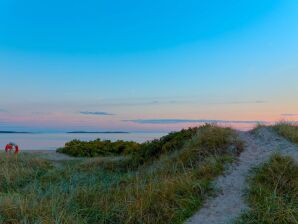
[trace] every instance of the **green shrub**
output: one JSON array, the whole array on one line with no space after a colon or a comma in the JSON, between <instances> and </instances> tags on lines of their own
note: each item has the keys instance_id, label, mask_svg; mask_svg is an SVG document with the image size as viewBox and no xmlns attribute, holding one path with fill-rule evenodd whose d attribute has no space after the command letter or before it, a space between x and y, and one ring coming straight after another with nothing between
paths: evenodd
<instances>
[{"instance_id":1,"label":"green shrub","mask_svg":"<svg viewBox=\"0 0 298 224\"><path fill-rule=\"evenodd\" d=\"M182 147L184 143L197 133L197 128L191 128L184 130L184 129L178 132L174 132L167 135L159 139L151 141L146 142L142 144L130 141L120 141L112 142L108 140L103 141L99 139L92 141L86 141L74 140L67 142L63 148L56 149L58 152L67 154L72 156L79 157L93 157L100 156L123 155L128 155L132 154L134 159L138 164L142 164L147 161L151 158L157 158L163 153L169 152Z\"/></svg>"},{"instance_id":2,"label":"green shrub","mask_svg":"<svg viewBox=\"0 0 298 224\"><path fill-rule=\"evenodd\" d=\"M108 140L103 141L99 139L97 139L93 141L87 141L73 140L69 142L67 142L63 148L61 148L57 149L58 152L67 154L72 156L79 157L91 157L100 156L121 155L129 154L131 153L138 150L140 146L138 143L130 141L121 141L121 140L114 142L112 142Z\"/></svg>"},{"instance_id":3,"label":"green shrub","mask_svg":"<svg viewBox=\"0 0 298 224\"><path fill-rule=\"evenodd\" d=\"M174 132L167 135L159 139L154 140L146 142L140 145L140 148L132 153L129 159L118 162L113 168L120 170L133 170L146 163L151 163L162 155L164 154L168 154L173 151L181 149L187 141L189 141L192 137L196 135L198 128L191 128L187 129L184 129L178 132Z\"/></svg>"}]
</instances>

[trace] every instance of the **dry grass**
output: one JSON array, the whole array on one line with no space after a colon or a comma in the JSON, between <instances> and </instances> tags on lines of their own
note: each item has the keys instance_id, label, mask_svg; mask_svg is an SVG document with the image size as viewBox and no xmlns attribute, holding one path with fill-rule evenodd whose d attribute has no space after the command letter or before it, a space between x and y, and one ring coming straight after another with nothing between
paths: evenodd
<instances>
[{"instance_id":1,"label":"dry grass","mask_svg":"<svg viewBox=\"0 0 298 224\"><path fill-rule=\"evenodd\" d=\"M49 163L45 160L29 156L24 155L20 155L17 157L13 156L7 157L4 153L0 155L0 192L6 192L17 189L22 187L31 181L35 181L37 178L43 174L51 167Z\"/></svg>"},{"instance_id":2,"label":"dry grass","mask_svg":"<svg viewBox=\"0 0 298 224\"><path fill-rule=\"evenodd\" d=\"M199 132L195 135L180 148L173 151L167 151L137 167L137 169L123 170L106 167L115 164L127 163L130 159L116 158L111 158L77 161L65 162L62 168L50 167L46 161L33 158L23 158L18 161L7 161L0 164L0 168L6 174L1 178L5 179L8 170L13 166L17 173L18 178L12 181L7 181L8 185L0 196L0 223L110 223L116 224L123 223L182 223L200 207L207 196L212 193L212 180L223 172L226 164L233 161L238 153L242 150L242 144L233 130L209 125L199 128ZM25 167L27 171L20 171Z\"/></svg>"},{"instance_id":3,"label":"dry grass","mask_svg":"<svg viewBox=\"0 0 298 224\"><path fill-rule=\"evenodd\" d=\"M294 143L298 144L298 126L296 125L291 124L286 122L280 122L273 126L273 128L276 132L290 141Z\"/></svg>"},{"instance_id":4,"label":"dry grass","mask_svg":"<svg viewBox=\"0 0 298 224\"><path fill-rule=\"evenodd\" d=\"M247 200L251 210L243 215L236 223L255 224L263 223L274 224L276 223L281 224L294 224L298 223L298 164L294 162L292 158L288 157L283 157L279 155L274 155L269 161L261 167L255 170L249 180L250 188L247 195Z\"/></svg>"}]
</instances>

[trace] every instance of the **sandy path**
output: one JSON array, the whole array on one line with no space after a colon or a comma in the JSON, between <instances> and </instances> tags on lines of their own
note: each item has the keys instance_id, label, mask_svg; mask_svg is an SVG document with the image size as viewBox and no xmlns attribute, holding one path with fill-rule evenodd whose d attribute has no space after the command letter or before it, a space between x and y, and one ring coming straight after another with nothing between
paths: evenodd
<instances>
[{"instance_id":1,"label":"sandy path","mask_svg":"<svg viewBox=\"0 0 298 224\"><path fill-rule=\"evenodd\" d=\"M237 163L231 166L224 176L219 177L215 182L215 186L220 190L219 194L214 198L210 198L200 210L190 219L185 223L190 224L219 224L232 223L232 221L240 215L243 210L247 209L247 207L242 196L244 191L247 187L246 178L248 175L251 168L255 167L268 160L273 153L278 152L283 155L290 155L298 162L298 147L277 135L269 128L261 128L254 134L247 132L240 132L240 136L246 143L245 149L241 154Z\"/></svg>"}]
</instances>

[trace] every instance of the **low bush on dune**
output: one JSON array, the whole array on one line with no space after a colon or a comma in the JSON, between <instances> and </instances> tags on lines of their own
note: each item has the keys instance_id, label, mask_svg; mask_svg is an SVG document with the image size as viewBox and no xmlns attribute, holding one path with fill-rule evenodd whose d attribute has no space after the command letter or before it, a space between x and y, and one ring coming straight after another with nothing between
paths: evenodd
<instances>
[{"instance_id":1,"label":"low bush on dune","mask_svg":"<svg viewBox=\"0 0 298 224\"><path fill-rule=\"evenodd\" d=\"M141 165L148 161L153 160L159 157L160 155L171 152L178 149L181 149L184 144L197 134L198 128L190 128L188 129L184 129L178 132L174 132L167 135L157 140L150 141L142 144L139 150L135 151L132 155L134 161L129 161L132 163L136 163L139 165Z\"/></svg>"},{"instance_id":2,"label":"low bush on dune","mask_svg":"<svg viewBox=\"0 0 298 224\"><path fill-rule=\"evenodd\" d=\"M250 187L247 194L247 199L250 209L250 211L242 215L236 223L242 224L250 223L254 224L263 223L269 223L292 224L298 223L298 165L292 158L275 155L267 163L255 170L249 180Z\"/></svg>"},{"instance_id":3,"label":"low bush on dune","mask_svg":"<svg viewBox=\"0 0 298 224\"><path fill-rule=\"evenodd\" d=\"M103 141L99 139L92 141L86 141L74 140L67 142L63 148L56 149L58 152L67 154L72 156L79 157L91 157L102 156L119 155L123 155L134 154L135 157L138 156L140 160L146 160L152 157L157 157L164 152L168 152L176 149L182 146L184 142L190 139L197 132L197 128L189 128L189 129L171 133L157 140L149 141L142 144L130 141L120 141L112 142L108 140Z\"/></svg>"},{"instance_id":4,"label":"low bush on dune","mask_svg":"<svg viewBox=\"0 0 298 224\"><path fill-rule=\"evenodd\" d=\"M63 148L61 148L57 149L58 152L67 154L72 156L79 157L93 157L99 156L122 155L126 155L138 150L140 146L138 143L130 141L121 141L121 140L114 142L112 142L108 140L102 141L101 139L97 139L93 141L87 141L73 140L69 142L67 142Z\"/></svg>"},{"instance_id":5,"label":"low bush on dune","mask_svg":"<svg viewBox=\"0 0 298 224\"><path fill-rule=\"evenodd\" d=\"M25 186L0 195L0 222L9 223L67 223L100 223L115 224L128 223L135 224L142 223L147 224L182 223L196 211L202 204L205 198L213 192L212 180L223 172L226 164L233 161L242 149L242 143L238 138L236 132L228 128L222 128L211 125L206 125L200 128L184 130L180 133L173 133L153 143L154 147L148 142L145 147L127 157L101 157L75 161L71 163L65 163L63 167L50 169L47 173L37 176L37 181L30 182ZM124 161L130 169L117 169ZM137 165L130 165L133 158Z\"/></svg>"},{"instance_id":6,"label":"low bush on dune","mask_svg":"<svg viewBox=\"0 0 298 224\"><path fill-rule=\"evenodd\" d=\"M227 147L227 145L235 145L241 142L235 140L236 135L235 131L229 128L221 128L214 125L207 124L199 128L194 128L184 129L178 132L174 132L167 135L159 139L151 141L146 142L140 145L139 149L132 152L128 158L116 161L104 160L100 159L93 162L94 163L101 162L101 166L111 170L116 170L125 171L134 170L142 165L151 163L162 155L167 155L174 151L181 150L186 143L192 142L193 147L204 147L206 152L212 153L212 150L219 150L223 148ZM198 136L200 136L200 142L195 142L194 139L198 139ZM92 164L89 164L85 166L92 166ZM235 147L243 147L240 145Z\"/></svg>"},{"instance_id":7,"label":"low bush on dune","mask_svg":"<svg viewBox=\"0 0 298 224\"><path fill-rule=\"evenodd\" d=\"M127 157L123 157L120 159L114 160L99 158L95 159L83 165L85 169L89 169L95 166L100 166L108 170L119 171L131 171L135 170L140 166L146 163L152 162L158 158L163 154L169 153L175 150L181 149L184 144L197 134L198 128L190 128L188 129L184 129L178 132L174 132L167 135L162 138L140 144L138 149L130 153Z\"/></svg>"},{"instance_id":8,"label":"low bush on dune","mask_svg":"<svg viewBox=\"0 0 298 224\"><path fill-rule=\"evenodd\" d=\"M290 141L298 144L298 126L290 123L285 122L281 122L273 126L273 128L276 132Z\"/></svg>"}]
</instances>

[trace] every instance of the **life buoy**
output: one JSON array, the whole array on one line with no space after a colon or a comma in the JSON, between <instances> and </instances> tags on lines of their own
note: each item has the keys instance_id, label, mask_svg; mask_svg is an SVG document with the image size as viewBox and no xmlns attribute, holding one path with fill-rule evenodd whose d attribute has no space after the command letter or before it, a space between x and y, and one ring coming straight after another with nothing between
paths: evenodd
<instances>
[{"instance_id":1,"label":"life buoy","mask_svg":"<svg viewBox=\"0 0 298 224\"><path fill-rule=\"evenodd\" d=\"M17 154L19 151L19 146L17 144L13 143L8 143L5 148L6 153L7 153L11 150L14 150L14 154Z\"/></svg>"}]
</instances>

